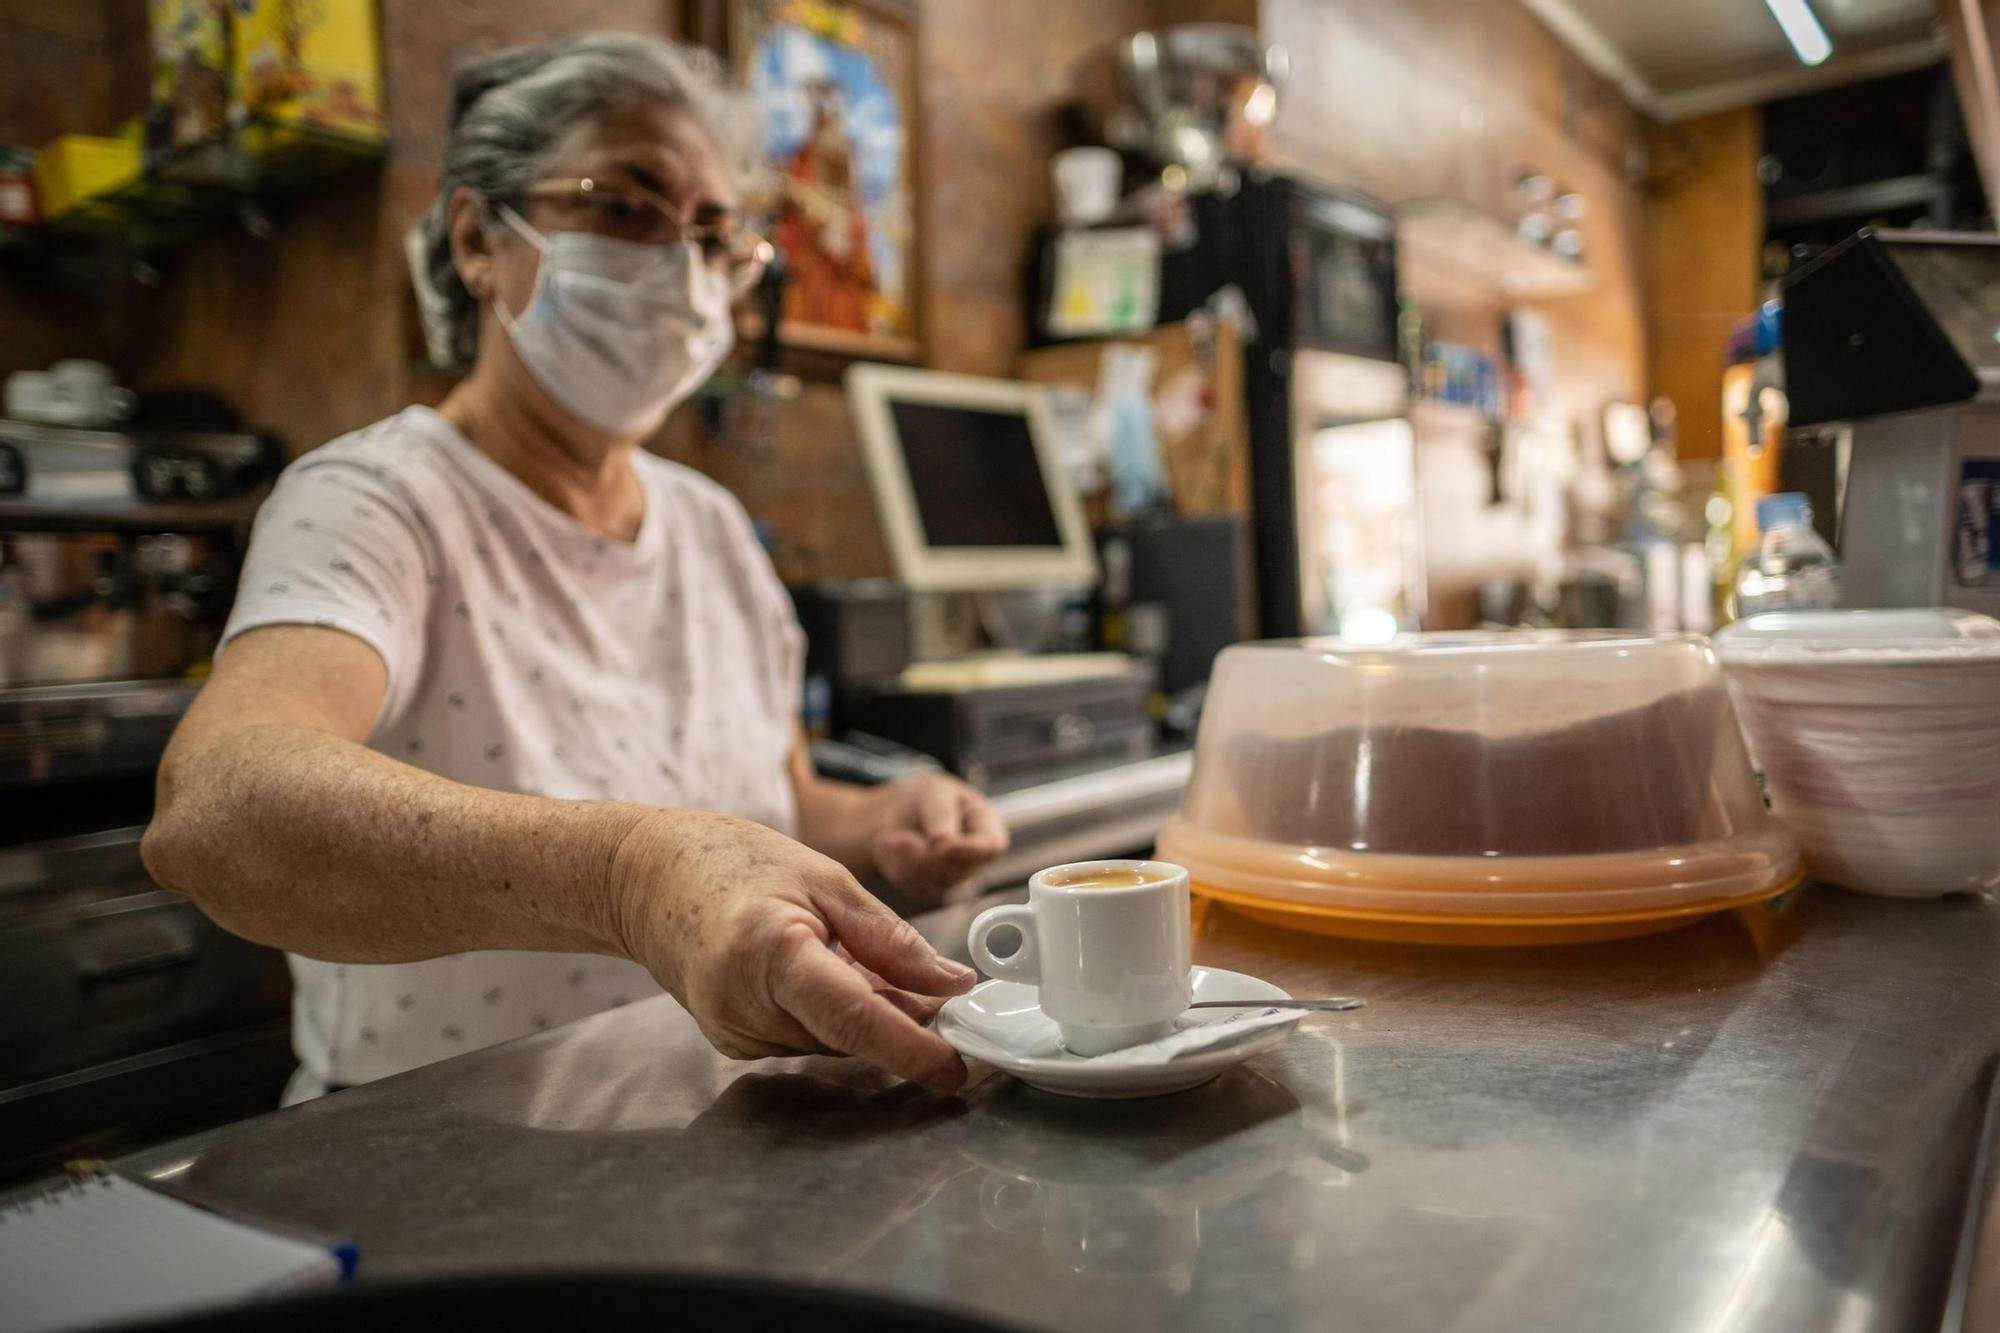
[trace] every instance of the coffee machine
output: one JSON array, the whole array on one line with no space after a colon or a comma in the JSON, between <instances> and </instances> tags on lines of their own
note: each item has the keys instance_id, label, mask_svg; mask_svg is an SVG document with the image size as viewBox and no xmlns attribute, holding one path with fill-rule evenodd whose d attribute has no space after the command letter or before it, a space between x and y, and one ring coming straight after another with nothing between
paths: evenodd
<instances>
[{"instance_id":1,"label":"coffee machine","mask_svg":"<svg viewBox=\"0 0 2000 1333\"><path fill-rule=\"evenodd\" d=\"M56 1168L67 1157L104 1154L272 1103L292 1065L288 1036L288 979L282 955L222 933L186 899L151 882L139 859L139 837L151 814L154 773L169 735L194 694L228 616L250 519L283 455L272 440L244 434L129 434L0 421L0 1181Z\"/></svg>"},{"instance_id":2,"label":"coffee machine","mask_svg":"<svg viewBox=\"0 0 2000 1333\"><path fill-rule=\"evenodd\" d=\"M1863 230L1798 270L1785 282L1783 344L1791 425L1846 423L1851 445L1838 526L1844 607L1952 607L2000 616L2000 361L2000 235L1928 231Z\"/></svg>"}]
</instances>

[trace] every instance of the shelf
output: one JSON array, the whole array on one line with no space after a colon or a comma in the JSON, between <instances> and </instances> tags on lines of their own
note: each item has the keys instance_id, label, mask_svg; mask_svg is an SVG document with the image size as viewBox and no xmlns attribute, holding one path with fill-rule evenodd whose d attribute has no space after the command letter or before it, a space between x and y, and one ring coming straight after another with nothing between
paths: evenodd
<instances>
[{"instance_id":1,"label":"shelf","mask_svg":"<svg viewBox=\"0 0 2000 1333\"><path fill-rule=\"evenodd\" d=\"M260 487L251 493L208 500L147 500L136 497L68 498L0 496L0 527L10 531L209 531L247 528L268 488Z\"/></svg>"},{"instance_id":2,"label":"shelf","mask_svg":"<svg viewBox=\"0 0 2000 1333\"><path fill-rule=\"evenodd\" d=\"M1914 175L1885 179L1771 201L1767 207L1767 227L1775 229L1841 220L1923 206L1936 218L1948 207L1949 184L1931 175Z\"/></svg>"},{"instance_id":3,"label":"shelf","mask_svg":"<svg viewBox=\"0 0 2000 1333\"><path fill-rule=\"evenodd\" d=\"M97 196L55 219L27 227L0 224L0 261L87 251L111 250L146 255L172 249L208 231L219 220L259 209L267 203L383 160L387 145L380 139L314 127L254 121L229 128L150 161L138 177L113 192Z\"/></svg>"},{"instance_id":4,"label":"shelf","mask_svg":"<svg viewBox=\"0 0 2000 1333\"><path fill-rule=\"evenodd\" d=\"M1438 198L1413 201L1396 210L1398 242L1403 262L1402 284L1420 304L1466 305L1499 301L1529 302L1575 296L1592 288L1590 268L1522 240L1511 225L1458 200Z\"/></svg>"}]
</instances>

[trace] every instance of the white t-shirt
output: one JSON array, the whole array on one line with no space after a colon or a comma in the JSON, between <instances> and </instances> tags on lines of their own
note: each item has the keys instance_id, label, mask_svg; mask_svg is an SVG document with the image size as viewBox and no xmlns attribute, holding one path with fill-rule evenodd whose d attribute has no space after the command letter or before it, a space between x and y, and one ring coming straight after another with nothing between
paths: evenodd
<instances>
[{"instance_id":1,"label":"white t-shirt","mask_svg":"<svg viewBox=\"0 0 2000 1333\"><path fill-rule=\"evenodd\" d=\"M387 664L387 694L368 746L453 781L564 800L605 798L723 812L793 833L796 814L786 766L799 693L803 643L788 600L739 505L720 487L687 469L641 452L633 462L646 498L641 530L630 544L598 536L542 500L429 409L415 407L304 455L288 468L258 515L226 639L271 624L323 624L368 642ZM396 965L335 964L294 956L294 1043L303 1065L294 1093L363 1082L659 993L647 972L630 962L586 955L487 951Z\"/></svg>"}]
</instances>

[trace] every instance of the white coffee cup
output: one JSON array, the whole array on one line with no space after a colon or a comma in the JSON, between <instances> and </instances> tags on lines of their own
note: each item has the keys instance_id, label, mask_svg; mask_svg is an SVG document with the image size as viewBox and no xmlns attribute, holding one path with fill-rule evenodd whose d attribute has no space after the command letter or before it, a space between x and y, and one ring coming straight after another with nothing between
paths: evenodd
<instances>
[{"instance_id":1,"label":"white coffee cup","mask_svg":"<svg viewBox=\"0 0 2000 1333\"><path fill-rule=\"evenodd\" d=\"M990 908L972 921L967 942L973 962L988 975L1038 987L1040 1007L1059 1027L1065 1047L1078 1056L1100 1055L1168 1035L1190 1002L1190 902L1187 873L1183 867L1156 861L1113 860L1076 863L1044 869L1030 879L1028 903ZM1022 945L1013 954L996 957L987 946L992 932L1006 925L1018 929ZM1126 877L1135 882L1108 887L1091 877Z\"/></svg>"}]
</instances>

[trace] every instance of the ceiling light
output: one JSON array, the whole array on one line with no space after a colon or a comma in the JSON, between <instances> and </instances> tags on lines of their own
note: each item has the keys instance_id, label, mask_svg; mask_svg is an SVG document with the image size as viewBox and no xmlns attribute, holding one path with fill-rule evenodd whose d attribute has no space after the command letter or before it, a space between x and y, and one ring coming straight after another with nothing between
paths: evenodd
<instances>
[{"instance_id":1,"label":"ceiling light","mask_svg":"<svg viewBox=\"0 0 2000 1333\"><path fill-rule=\"evenodd\" d=\"M1832 43L1810 6L1808 0L1765 0L1798 58L1804 65L1815 66L1825 61L1832 52Z\"/></svg>"}]
</instances>

